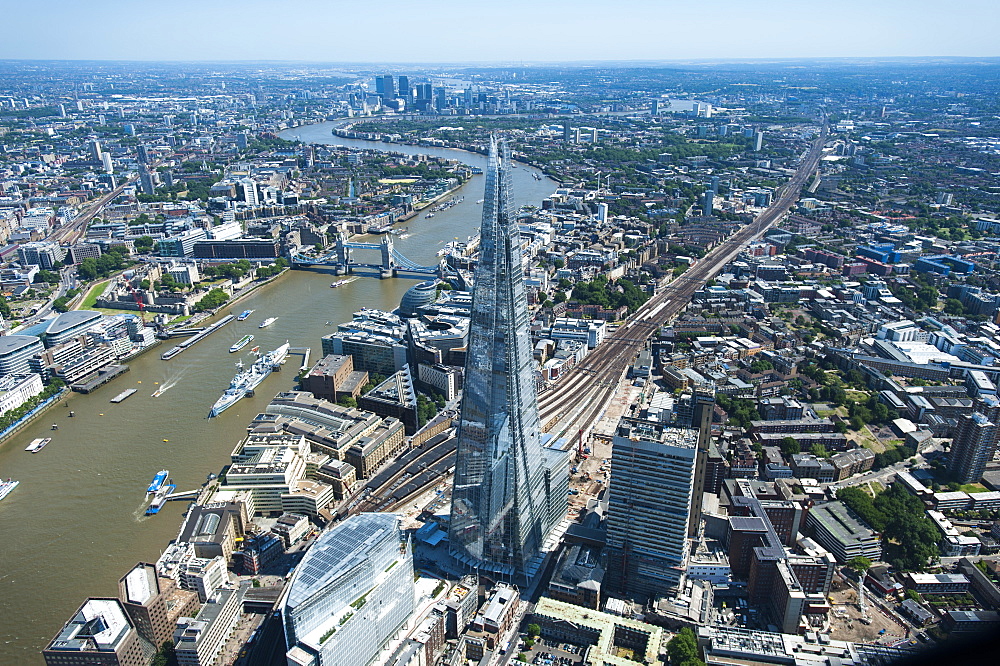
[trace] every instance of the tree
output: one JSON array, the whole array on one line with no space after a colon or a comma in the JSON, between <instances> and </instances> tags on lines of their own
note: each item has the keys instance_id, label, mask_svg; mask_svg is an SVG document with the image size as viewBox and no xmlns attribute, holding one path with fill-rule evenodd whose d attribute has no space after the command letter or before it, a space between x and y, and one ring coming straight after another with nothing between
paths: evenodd
<instances>
[{"instance_id":1,"label":"tree","mask_svg":"<svg viewBox=\"0 0 1000 666\"><path fill-rule=\"evenodd\" d=\"M229 300L229 295L222 289L215 288L211 290L201 299L196 303L195 307L196 311L203 311L216 309L225 303Z\"/></svg>"},{"instance_id":2,"label":"tree","mask_svg":"<svg viewBox=\"0 0 1000 666\"><path fill-rule=\"evenodd\" d=\"M798 441L791 437L783 437L780 446L782 455L789 456L800 453L801 449Z\"/></svg>"},{"instance_id":3,"label":"tree","mask_svg":"<svg viewBox=\"0 0 1000 666\"><path fill-rule=\"evenodd\" d=\"M693 631L690 627L684 627L667 644L667 652L671 666L704 666L704 662L699 657L697 641Z\"/></svg>"},{"instance_id":4,"label":"tree","mask_svg":"<svg viewBox=\"0 0 1000 666\"><path fill-rule=\"evenodd\" d=\"M529 636L536 637L540 635L541 629L539 625L535 623L528 624L526 629Z\"/></svg>"},{"instance_id":5,"label":"tree","mask_svg":"<svg viewBox=\"0 0 1000 666\"><path fill-rule=\"evenodd\" d=\"M135 240L134 246L136 251L142 253L151 252L155 244L154 240L151 236L145 235Z\"/></svg>"},{"instance_id":6,"label":"tree","mask_svg":"<svg viewBox=\"0 0 1000 666\"><path fill-rule=\"evenodd\" d=\"M174 645L172 641L168 640L163 643L151 662L149 666L176 666L177 662Z\"/></svg>"},{"instance_id":7,"label":"tree","mask_svg":"<svg viewBox=\"0 0 1000 666\"><path fill-rule=\"evenodd\" d=\"M350 396L345 396L336 402L340 405L349 408L357 408L357 401L354 397Z\"/></svg>"},{"instance_id":8,"label":"tree","mask_svg":"<svg viewBox=\"0 0 1000 666\"><path fill-rule=\"evenodd\" d=\"M39 270L36 274L33 280L33 283L45 283L54 284L59 282L60 278L59 274L55 272L47 270Z\"/></svg>"},{"instance_id":9,"label":"tree","mask_svg":"<svg viewBox=\"0 0 1000 666\"><path fill-rule=\"evenodd\" d=\"M873 564L869 558L862 556L858 556L851 559L846 565L860 575L864 575Z\"/></svg>"},{"instance_id":10,"label":"tree","mask_svg":"<svg viewBox=\"0 0 1000 666\"><path fill-rule=\"evenodd\" d=\"M825 459L830 457L829 453L826 449L825 446L819 443L814 443L810 449L810 453L818 458Z\"/></svg>"},{"instance_id":11,"label":"tree","mask_svg":"<svg viewBox=\"0 0 1000 666\"><path fill-rule=\"evenodd\" d=\"M960 300L951 298L945 300L943 310L945 314L954 315L962 315L964 312L964 306Z\"/></svg>"}]
</instances>

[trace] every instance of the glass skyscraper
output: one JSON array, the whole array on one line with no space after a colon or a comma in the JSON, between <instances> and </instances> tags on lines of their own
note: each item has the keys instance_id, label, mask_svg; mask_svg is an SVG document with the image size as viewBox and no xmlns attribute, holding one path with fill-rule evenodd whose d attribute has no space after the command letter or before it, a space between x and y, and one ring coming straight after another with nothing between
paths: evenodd
<instances>
[{"instance_id":1,"label":"glass skyscraper","mask_svg":"<svg viewBox=\"0 0 1000 666\"><path fill-rule=\"evenodd\" d=\"M514 577L532 578L541 563L540 548L567 508L565 454L542 447L527 306L523 278L523 262L517 219L510 202L510 154L505 144L493 141L490 148L481 229L479 261L475 270L470 333L457 450L450 530L450 548L454 557L468 566Z\"/></svg>"}]
</instances>

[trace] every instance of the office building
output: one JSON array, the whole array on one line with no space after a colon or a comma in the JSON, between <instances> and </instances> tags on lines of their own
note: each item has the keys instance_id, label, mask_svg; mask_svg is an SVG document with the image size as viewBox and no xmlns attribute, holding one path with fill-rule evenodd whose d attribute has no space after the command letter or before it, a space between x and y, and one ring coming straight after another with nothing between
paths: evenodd
<instances>
[{"instance_id":1,"label":"office building","mask_svg":"<svg viewBox=\"0 0 1000 666\"><path fill-rule=\"evenodd\" d=\"M174 633L176 658L179 666L212 666L218 658L226 640L229 636L239 618L245 589L222 588L215 593L201 608L195 618L179 618Z\"/></svg>"},{"instance_id":2,"label":"office building","mask_svg":"<svg viewBox=\"0 0 1000 666\"><path fill-rule=\"evenodd\" d=\"M45 270L52 270L55 263L63 261L68 251L67 249L52 241L40 241L36 242L23 243L18 246L18 253L21 264L27 266L36 265Z\"/></svg>"},{"instance_id":3,"label":"office building","mask_svg":"<svg viewBox=\"0 0 1000 666\"><path fill-rule=\"evenodd\" d=\"M1000 415L1000 403L995 396L983 395L976 403L976 411L971 414L965 414L958 417L958 424L949 455L949 470L958 483L976 483L982 478L987 463L991 460L996 450L1000 433L998 422Z\"/></svg>"},{"instance_id":4,"label":"office building","mask_svg":"<svg viewBox=\"0 0 1000 666\"><path fill-rule=\"evenodd\" d=\"M89 598L85 602L42 652L47 666L147 666L149 659L143 648L142 643L133 623L118 599L110 598Z\"/></svg>"},{"instance_id":5,"label":"office building","mask_svg":"<svg viewBox=\"0 0 1000 666\"><path fill-rule=\"evenodd\" d=\"M30 359L34 356L43 352L45 347L37 336L15 335L0 336L0 376L15 374L22 375L30 372Z\"/></svg>"},{"instance_id":6,"label":"office building","mask_svg":"<svg viewBox=\"0 0 1000 666\"><path fill-rule=\"evenodd\" d=\"M133 622L138 634L152 645L158 647L171 638L173 627L168 618L166 599L161 588L161 582L158 578L155 565L147 563L139 563L124 577L119 580L119 597L126 612Z\"/></svg>"},{"instance_id":7,"label":"office building","mask_svg":"<svg viewBox=\"0 0 1000 666\"><path fill-rule=\"evenodd\" d=\"M289 665L316 666L366 666L407 622L414 610L416 601L413 580L412 553L399 528L396 516L382 513L367 513L354 516L324 532L311 547L296 568L289 585L282 610Z\"/></svg>"},{"instance_id":8,"label":"office building","mask_svg":"<svg viewBox=\"0 0 1000 666\"><path fill-rule=\"evenodd\" d=\"M389 100L396 97L396 92L394 79L392 75L388 74L389 75L377 76L376 79L376 92L384 100Z\"/></svg>"},{"instance_id":9,"label":"office building","mask_svg":"<svg viewBox=\"0 0 1000 666\"><path fill-rule=\"evenodd\" d=\"M866 557L873 561L878 561L883 553L879 536L863 523L842 502L831 502L815 506L807 513L806 526L817 542L832 553L840 563L845 563L858 556Z\"/></svg>"},{"instance_id":10,"label":"office building","mask_svg":"<svg viewBox=\"0 0 1000 666\"><path fill-rule=\"evenodd\" d=\"M688 548L688 523L691 510L699 432L695 429L667 427L661 423L629 418L622 418L612 444L613 465L608 494L606 586L626 594L647 598L665 595L678 581L682 572Z\"/></svg>"},{"instance_id":11,"label":"office building","mask_svg":"<svg viewBox=\"0 0 1000 666\"><path fill-rule=\"evenodd\" d=\"M566 512L567 459L559 452L543 449L533 370L533 354L524 284L519 230L510 200L510 152L506 145L491 141L481 233L480 261L476 267L464 390L459 426L450 529L450 550L457 560L469 566L531 578L541 564L541 550L547 537Z\"/></svg>"},{"instance_id":12,"label":"office building","mask_svg":"<svg viewBox=\"0 0 1000 666\"><path fill-rule=\"evenodd\" d=\"M105 317L99 311L77 310L63 313L51 320L41 337L46 348L51 348L78 336L95 327Z\"/></svg>"}]
</instances>

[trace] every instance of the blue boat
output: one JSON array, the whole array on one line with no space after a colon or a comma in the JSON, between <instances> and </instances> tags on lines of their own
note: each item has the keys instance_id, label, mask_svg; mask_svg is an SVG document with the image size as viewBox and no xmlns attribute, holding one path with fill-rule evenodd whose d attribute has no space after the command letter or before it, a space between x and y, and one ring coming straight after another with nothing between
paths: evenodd
<instances>
[{"instance_id":1,"label":"blue boat","mask_svg":"<svg viewBox=\"0 0 1000 666\"><path fill-rule=\"evenodd\" d=\"M147 495L154 494L159 490L166 480L169 473L169 470L162 470L156 474L156 475L147 489Z\"/></svg>"},{"instance_id":2,"label":"blue boat","mask_svg":"<svg viewBox=\"0 0 1000 666\"><path fill-rule=\"evenodd\" d=\"M237 321L244 321L255 311L251 309L246 309L241 314L237 316Z\"/></svg>"}]
</instances>

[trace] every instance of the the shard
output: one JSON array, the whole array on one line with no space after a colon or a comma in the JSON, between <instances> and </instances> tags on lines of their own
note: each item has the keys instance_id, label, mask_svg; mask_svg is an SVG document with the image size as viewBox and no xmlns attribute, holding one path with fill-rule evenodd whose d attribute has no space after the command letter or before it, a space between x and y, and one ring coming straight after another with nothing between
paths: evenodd
<instances>
[{"instance_id":1,"label":"the shard","mask_svg":"<svg viewBox=\"0 0 1000 666\"><path fill-rule=\"evenodd\" d=\"M523 276L524 270L517 220L511 202L510 154L505 144L491 141L484 199L479 261L475 269L471 322L457 450L449 540L452 555L466 566L522 580L533 578L543 558L542 545L566 512L568 481L565 453L543 447L532 363L532 348Z\"/></svg>"}]
</instances>

